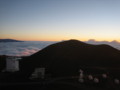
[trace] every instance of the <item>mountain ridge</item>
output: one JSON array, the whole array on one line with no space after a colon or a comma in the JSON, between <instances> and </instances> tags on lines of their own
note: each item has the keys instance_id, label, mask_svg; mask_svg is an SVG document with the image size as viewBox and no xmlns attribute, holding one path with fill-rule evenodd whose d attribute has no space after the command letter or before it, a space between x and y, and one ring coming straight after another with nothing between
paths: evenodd
<instances>
[{"instance_id":1,"label":"mountain ridge","mask_svg":"<svg viewBox=\"0 0 120 90\"><path fill-rule=\"evenodd\" d=\"M48 71L52 73L52 75L58 76L67 75L71 75L76 73L82 67L107 67L105 68L114 67L120 67L120 51L108 45L97 45L87 44L83 42L76 40L70 40L68 41L58 42L58 43L50 45L49 46L34 54L24 60L21 61L23 61L25 65L23 65L22 70L26 72L29 69L33 70L38 67L45 67ZM32 72L31 70L30 72Z\"/></svg>"},{"instance_id":2,"label":"mountain ridge","mask_svg":"<svg viewBox=\"0 0 120 90\"><path fill-rule=\"evenodd\" d=\"M0 42L23 42L23 41L12 39L0 39Z\"/></svg>"}]
</instances>

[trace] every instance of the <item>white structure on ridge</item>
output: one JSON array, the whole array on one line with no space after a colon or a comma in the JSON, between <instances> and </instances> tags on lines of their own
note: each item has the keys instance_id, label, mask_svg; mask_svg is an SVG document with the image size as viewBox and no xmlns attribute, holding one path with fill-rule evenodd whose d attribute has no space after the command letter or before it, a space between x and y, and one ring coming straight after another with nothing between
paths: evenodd
<instances>
[{"instance_id":1,"label":"white structure on ridge","mask_svg":"<svg viewBox=\"0 0 120 90\"><path fill-rule=\"evenodd\" d=\"M83 70L79 69L81 70L78 72L80 72L78 81L82 83L84 82L83 76L84 78Z\"/></svg>"},{"instance_id":2,"label":"white structure on ridge","mask_svg":"<svg viewBox=\"0 0 120 90\"><path fill-rule=\"evenodd\" d=\"M94 78L93 80L95 83L99 83L99 79L98 78Z\"/></svg>"},{"instance_id":3,"label":"white structure on ridge","mask_svg":"<svg viewBox=\"0 0 120 90\"><path fill-rule=\"evenodd\" d=\"M80 72L79 78L83 78L84 77L83 72L84 71L80 69L79 73Z\"/></svg>"},{"instance_id":4,"label":"white structure on ridge","mask_svg":"<svg viewBox=\"0 0 120 90\"><path fill-rule=\"evenodd\" d=\"M88 78L89 80L93 80L93 76L92 75L88 75Z\"/></svg>"},{"instance_id":5,"label":"white structure on ridge","mask_svg":"<svg viewBox=\"0 0 120 90\"><path fill-rule=\"evenodd\" d=\"M104 78L107 78L107 74L102 74L103 79Z\"/></svg>"},{"instance_id":6,"label":"white structure on ridge","mask_svg":"<svg viewBox=\"0 0 120 90\"><path fill-rule=\"evenodd\" d=\"M119 79L114 79L114 83L117 84L119 84L120 83Z\"/></svg>"},{"instance_id":7,"label":"white structure on ridge","mask_svg":"<svg viewBox=\"0 0 120 90\"><path fill-rule=\"evenodd\" d=\"M30 78L32 79L37 78L39 78L44 79L45 77L45 68L36 68L34 72L32 74Z\"/></svg>"},{"instance_id":8,"label":"white structure on ridge","mask_svg":"<svg viewBox=\"0 0 120 90\"><path fill-rule=\"evenodd\" d=\"M20 57L10 56L6 58L6 71L11 72L19 71L19 59L22 59Z\"/></svg>"}]
</instances>

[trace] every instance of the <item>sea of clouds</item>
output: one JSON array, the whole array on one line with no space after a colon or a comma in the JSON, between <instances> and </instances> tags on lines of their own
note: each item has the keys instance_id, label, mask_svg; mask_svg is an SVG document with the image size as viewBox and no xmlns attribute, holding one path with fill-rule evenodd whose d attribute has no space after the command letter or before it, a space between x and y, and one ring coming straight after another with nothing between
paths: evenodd
<instances>
[{"instance_id":1,"label":"sea of clouds","mask_svg":"<svg viewBox=\"0 0 120 90\"><path fill-rule=\"evenodd\" d=\"M91 39L87 41L84 42L91 44L99 45L100 44L106 44L111 46L119 50L120 50L120 42L119 42L115 40L111 41L112 42L106 41L97 41L93 39Z\"/></svg>"},{"instance_id":2,"label":"sea of clouds","mask_svg":"<svg viewBox=\"0 0 120 90\"><path fill-rule=\"evenodd\" d=\"M51 44L55 43L56 42L44 41L26 41L24 42L4 42L0 43L0 55L4 55L15 56L28 56L33 54L34 53L35 53L44 48Z\"/></svg>"},{"instance_id":3,"label":"sea of clouds","mask_svg":"<svg viewBox=\"0 0 120 90\"><path fill-rule=\"evenodd\" d=\"M54 43L58 43L57 42L45 41L26 41L24 42L4 42L0 43L0 55L4 55L15 56L27 56L32 55L32 54L37 52L42 49ZM96 41L92 39L84 42L87 42L85 43L94 44L107 44L111 46L120 50L120 42L114 41L110 42L106 41Z\"/></svg>"}]
</instances>

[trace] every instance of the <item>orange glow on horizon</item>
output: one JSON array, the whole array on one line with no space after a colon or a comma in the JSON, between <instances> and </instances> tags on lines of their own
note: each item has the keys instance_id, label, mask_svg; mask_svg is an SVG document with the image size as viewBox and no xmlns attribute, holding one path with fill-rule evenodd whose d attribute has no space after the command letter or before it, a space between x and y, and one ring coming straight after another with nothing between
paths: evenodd
<instances>
[{"instance_id":1,"label":"orange glow on horizon","mask_svg":"<svg viewBox=\"0 0 120 90\"><path fill-rule=\"evenodd\" d=\"M112 38L107 38L101 37L103 38L98 37L100 38L91 37L81 36L82 37L76 36L77 37L73 36L41 36L35 35L37 36L34 35L30 36L32 35L28 36L11 36L5 37L7 36L0 37L0 39L12 39L24 41L58 41L67 40L74 39L82 41L87 41L92 39L96 41L106 41L110 42L115 40L116 41L120 42L120 39Z\"/></svg>"},{"instance_id":2,"label":"orange glow on horizon","mask_svg":"<svg viewBox=\"0 0 120 90\"><path fill-rule=\"evenodd\" d=\"M1 39L12 39L24 41L58 41L67 40L74 39L82 41L94 40L97 41L106 41L110 42L116 40L114 41L120 42L120 40L110 39L95 39L91 38L91 39L84 38L78 39L80 38L68 38L60 39L62 38L51 39L53 38L49 39L48 38L44 39L41 39L37 38L39 39L35 38L28 38L30 39L26 38L25 39L23 38L0 38Z\"/></svg>"}]
</instances>

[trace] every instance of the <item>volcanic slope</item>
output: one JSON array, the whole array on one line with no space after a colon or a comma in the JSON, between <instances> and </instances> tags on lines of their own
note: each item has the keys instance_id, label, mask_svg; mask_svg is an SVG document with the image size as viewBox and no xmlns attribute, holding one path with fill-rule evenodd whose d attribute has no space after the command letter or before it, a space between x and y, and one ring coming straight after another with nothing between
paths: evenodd
<instances>
[{"instance_id":1,"label":"volcanic slope","mask_svg":"<svg viewBox=\"0 0 120 90\"><path fill-rule=\"evenodd\" d=\"M67 40L69 41L65 41L53 44L43 49L27 58L25 59L27 60L22 60L21 69L22 70L30 71L35 69L37 67L45 67L47 71L55 75L71 75L76 73L77 75L78 70L82 67L115 67L119 67L120 63L120 51L108 45L93 45L89 44L76 40Z\"/></svg>"}]
</instances>

